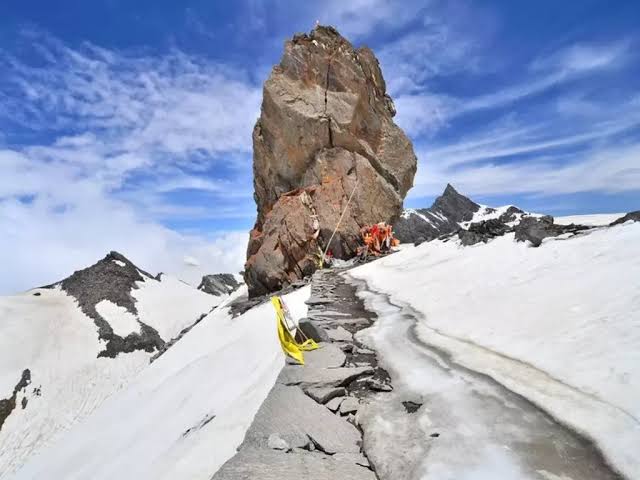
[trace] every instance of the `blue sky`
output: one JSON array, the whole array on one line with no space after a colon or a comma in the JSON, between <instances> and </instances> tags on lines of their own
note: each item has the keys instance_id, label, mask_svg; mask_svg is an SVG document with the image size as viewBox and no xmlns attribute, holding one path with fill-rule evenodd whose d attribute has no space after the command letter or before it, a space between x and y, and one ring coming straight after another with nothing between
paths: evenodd
<instances>
[{"instance_id":1,"label":"blue sky","mask_svg":"<svg viewBox=\"0 0 640 480\"><path fill-rule=\"evenodd\" d=\"M404 204L413 207L428 206L448 182L485 204L516 204L526 209L553 214L629 211L640 208L640 68L638 28L640 4L634 1L461 2L368 0L311 2L285 1L59 1L9 1L0 6L0 252L5 274L0 282L0 292L10 292L57 280L116 248L148 270L174 272L193 282L202 272L241 269L247 233L255 218L251 171L251 130L259 112L262 83L281 54L284 40L296 32L309 31L317 21L335 26L356 45L369 45L378 56L398 113L396 120L412 138L420 162L415 185Z\"/></svg>"}]
</instances>

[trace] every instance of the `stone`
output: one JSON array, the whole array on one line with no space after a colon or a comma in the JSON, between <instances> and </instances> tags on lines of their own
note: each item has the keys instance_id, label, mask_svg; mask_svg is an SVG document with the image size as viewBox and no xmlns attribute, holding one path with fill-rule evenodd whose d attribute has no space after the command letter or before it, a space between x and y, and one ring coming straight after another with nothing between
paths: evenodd
<instances>
[{"instance_id":1,"label":"stone","mask_svg":"<svg viewBox=\"0 0 640 480\"><path fill-rule=\"evenodd\" d=\"M539 247L542 243L543 238L553 237L569 233L576 233L590 229L590 227L581 225L569 224L571 225L560 225L554 224L554 220L553 216L529 217L523 217L519 224L514 227L516 241L529 241L535 247Z\"/></svg>"},{"instance_id":2,"label":"stone","mask_svg":"<svg viewBox=\"0 0 640 480\"><path fill-rule=\"evenodd\" d=\"M299 321L298 325L298 329L303 333L306 338L312 339L317 342L328 342L330 341L329 337L324 329L308 318L304 318Z\"/></svg>"},{"instance_id":3,"label":"stone","mask_svg":"<svg viewBox=\"0 0 640 480\"><path fill-rule=\"evenodd\" d=\"M251 447L269 448L269 438L272 434L276 434L287 443L290 448L308 448L310 438L316 447L329 454L341 452L346 453L359 453L360 434L354 427L335 415L303 393L300 388L276 384L262 404L245 436L241 449Z\"/></svg>"},{"instance_id":4,"label":"stone","mask_svg":"<svg viewBox=\"0 0 640 480\"><path fill-rule=\"evenodd\" d=\"M332 329L327 330L327 334L331 340L336 341L342 341L349 342L353 340L353 335L348 331L342 327L339 327Z\"/></svg>"},{"instance_id":5,"label":"stone","mask_svg":"<svg viewBox=\"0 0 640 480\"><path fill-rule=\"evenodd\" d=\"M310 306L329 304L330 304L334 302L334 300L326 298L321 298L312 296L304 303Z\"/></svg>"},{"instance_id":6,"label":"stone","mask_svg":"<svg viewBox=\"0 0 640 480\"><path fill-rule=\"evenodd\" d=\"M272 433L268 438L267 443L268 447L276 450L282 450L286 451L290 449L289 444L276 433Z\"/></svg>"},{"instance_id":7,"label":"stone","mask_svg":"<svg viewBox=\"0 0 640 480\"><path fill-rule=\"evenodd\" d=\"M482 242L486 243L490 240L512 231L512 228L498 219L491 219L484 221L470 224L467 230L461 229L457 232L463 246L468 246Z\"/></svg>"},{"instance_id":8,"label":"stone","mask_svg":"<svg viewBox=\"0 0 640 480\"><path fill-rule=\"evenodd\" d=\"M401 213L403 199L413 183L417 162L411 141L394 122L395 108L389 96L377 59L368 47L355 48L332 27L318 26L309 34L296 35L286 43L283 56L264 85L261 113L253 132L254 197L257 204L257 219L248 244L245 278L251 296L261 295L290 284L313 273L317 267L318 251L330 248L335 258L346 260L354 256L360 243L359 232L362 225L382 222L392 223ZM328 243L343 211L345 215L330 245Z\"/></svg>"},{"instance_id":9,"label":"stone","mask_svg":"<svg viewBox=\"0 0 640 480\"><path fill-rule=\"evenodd\" d=\"M344 397L346 394L346 389L343 387L311 387L304 390L306 394L317 402L321 404L325 404L337 397Z\"/></svg>"},{"instance_id":10,"label":"stone","mask_svg":"<svg viewBox=\"0 0 640 480\"><path fill-rule=\"evenodd\" d=\"M340 397L336 397L326 402L325 406L331 411L335 413L339 410L340 405L345 398L346 397L342 396Z\"/></svg>"},{"instance_id":11,"label":"stone","mask_svg":"<svg viewBox=\"0 0 640 480\"><path fill-rule=\"evenodd\" d=\"M304 388L309 387L315 387L346 386L354 380L365 375L372 375L375 370L371 367L360 367L352 368L346 367L326 369L322 368L305 367L285 365L278 378L277 382L286 385L298 385Z\"/></svg>"},{"instance_id":12,"label":"stone","mask_svg":"<svg viewBox=\"0 0 640 480\"><path fill-rule=\"evenodd\" d=\"M393 390L393 389L392 385L380 381L376 379L371 378L366 380L366 383L370 389L374 391L385 392L389 392Z\"/></svg>"},{"instance_id":13,"label":"stone","mask_svg":"<svg viewBox=\"0 0 640 480\"><path fill-rule=\"evenodd\" d=\"M640 222L640 210L636 211L635 211L628 213L622 217L619 218L611 223L610 222L610 226L614 226L619 225L625 223L629 221Z\"/></svg>"},{"instance_id":14,"label":"stone","mask_svg":"<svg viewBox=\"0 0 640 480\"><path fill-rule=\"evenodd\" d=\"M357 347L354 349L354 353L357 354L363 354L368 355L376 353L372 350L364 348Z\"/></svg>"},{"instance_id":15,"label":"stone","mask_svg":"<svg viewBox=\"0 0 640 480\"><path fill-rule=\"evenodd\" d=\"M526 212L514 206L509 206L505 212L498 217L498 220L503 223L509 223L517 221Z\"/></svg>"},{"instance_id":16,"label":"stone","mask_svg":"<svg viewBox=\"0 0 640 480\"><path fill-rule=\"evenodd\" d=\"M300 368L330 368L343 367L346 361L346 355L337 345L330 343L319 343L319 349L310 351L304 353L305 362L305 366Z\"/></svg>"},{"instance_id":17,"label":"stone","mask_svg":"<svg viewBox=\"0 0 640 480\"><path fill-rule=\"evenodd\" d=\"M354 351L355 346L353 344L349 343L345 343L340 345L341 350L346 353L350 353Z\"/></svg>"},{"instance_id":18,"label":"stone","mask_svg":"<svg viewBox=\"0 0 640 480\"><path fill-rule=\"evenodd\" d=\"M224 273L220 274L212 274L203 276L198 289L212 295L217 296L226 295L230 294L238 288L240 284L232 274L227 274Z\"/></svg>"},{"instance_id":19,"label":"stone","mask_svg":"<svg viewBox=\"0 0 640 480\"><path fill-rule=\"evenodd\" d=\"M339 408L340 414L344 415L353 413L357 412L360 406L359 400L354 397L346 397L341 403Z\"/></svg>"},{"instance_id":20,"label":"stone","mask_svg":"<svg viewBox=\"0 0 640 480\"><path fill-rule=\"evenodd\" d=\"M229 460L213 475L212 480L231 480L250 479L271 480L294 479L334 480L376 480L376 476L372 470L363 466L362 455L358 453L348 454L337 454L328 456L318 452L294 451L290 453L285 453L274 450L269 450L250 448L239 452Z\"/></svg>"}]
</instances>

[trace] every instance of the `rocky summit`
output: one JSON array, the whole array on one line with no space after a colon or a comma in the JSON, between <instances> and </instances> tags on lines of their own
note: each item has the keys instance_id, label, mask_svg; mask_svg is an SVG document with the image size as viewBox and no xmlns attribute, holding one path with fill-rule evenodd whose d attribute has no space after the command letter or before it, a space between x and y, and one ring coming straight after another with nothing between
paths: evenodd
<instances>
[{"instance_id":1,"label":"rocky summit","mask_svg":"<svg viewBox=\"0 0 640 480\"><path fill-rule=\"evenodd\" d=\"M401 214L403 199L413 183L417 162L410 140L394 122L395 108L388 94L379 64L372 51L365 47L355 48L332 27L318 26L309 34L296 35L285 43L284 55L264 85L261 113L253 132L255 200L257 204L257 220L250 236L245 269L245 279L252 296L276 290L310 274L315 270L320 253L328 247L336 258L348 258L354 255L359 242L359 229L366 224L394 221Z\"/></svg>"},{"instance_id":2,"label":"rocky summit","mask_svg":"<svg viewBox=\"0 0 640 480\"><path fill-rule=\"evenodd\" d=\"M406 209L394 226L394 233L401 242L406 243L429 241L442 235L455 232L460 228L459 223L471 221L475 213L482 209L479 205L457 191L451 184L447 184L443 194L436 199L431 207L419 209Z\"/></svg>"}]
</instances>

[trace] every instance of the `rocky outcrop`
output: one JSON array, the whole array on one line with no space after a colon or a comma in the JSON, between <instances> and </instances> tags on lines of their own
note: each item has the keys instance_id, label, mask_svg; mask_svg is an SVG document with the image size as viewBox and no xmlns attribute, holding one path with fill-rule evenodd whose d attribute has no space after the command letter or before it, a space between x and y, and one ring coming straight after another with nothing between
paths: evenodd
<instances>
[{"instance_id":1,"label":"rocky outcrop","mask_svg":"<svg viewBox=\"0 0 640 480\"><path fill-rule=\"evenodd\" d=\"M236 290L241 285L232 274L212 274L203 276L198 289L214 296L227 295Z\"/></svg>"},{"instance_id":2,"label":"rocky outcrop","mask_svg":"<svg viewBox=\"0 0 640 480\"><path fill-rule=\"evenodd\" d=\"M635 211L628 213L622 217L619 218L610 224L610 226L613 226L623 224L629 221L640 222L640 210L636 211Z\"/></svg>"},{"instance_id":3,"label":"rocky outcrop","mask_svg":"<svg viewBox=\"0 0 640 480\"><path fill-rule=\"evenodd\" d=\"M400 214L404 197L412 184L416 169L416 159L411 142L392 120L395 110L386 88L378 62L371 50L365 47L356 49L332 27L317 26L310 34L296 35L286 43L283 57L264 85L261 113L253 132L254 162L254 196L258 209L256 224L250 235L244 278L252 296L276 290L310 274L316 269L319 252L328 247L336 258L348 258L354 255L359 242L359 230L365 224L394 221ZM345 214L330 245L329 241L344 209Z\"/></svg>"},{"instance_id":4,"label":"rocky outcrop","mask_svg":"<svg viewBox=\"0 0 640 480\"><path fill-rule=\"evenodd\" d=\"M561 225L555 224L553 216L544 216L540 217L524 217L514 229L516 241L529 241L533 247L537 247L541 245L543 240L548 237L554 237L565 234L569 234L573 235L582 231L589 230L589 226L571 224L569 225Z\"/></svg>"},{"instance_id":5,"label":"rocky outcrop","mask_svg":"<svg viewBox=\"0 0 640 480\"><path fill-rule=\"evenodd\" d=\"M57 284L65 291L76 299L83 313L92 319L97 327L100 340L105 341L105 349L97 356L114 358L120 353L129 353L139 349L148 352L160 351L164 348L165 342L154 328L138 320L140 327L140 333L132 333L124 337L117 335L111 326L97 311L96 307L102 300L107 300L135 315L138 313L131 291L138 288L137 282L150 281L157 281L154 277L137 267L120 253L112 251L96 264L75 272L69 277Z\"/></svg>"},{"instance_id":6,"label":"rocky outcrop","mask_svg":"<svg viewBox=\"0 0 640 480\"><path fill-rule=\"evenodd\" d=\"M486 243L490 240L499 236L501 236L512 231L512 228L505 224L499 219L490 219L482 222L473 223L466 229L459 229L458 236L462 245L467 246L473 245L481 242Z\"/></svg>"},{"instance_id":7,"label":"rocky outcrop","mask_svg":"<svg viewBox=\"0 0 640 480\"><path fill-rule=\"evenodd\" d=\"M431 207L422 209L406 209L399 220L394 225L394 234L402 243L419 243L432 240L441 236L455 232L460 228L459 222L467 222L473 219L473 215L482 207L458 192L452 185L447 184L443 194L436 199Z\"/></svg>"},{"instance_id":8,"label":"rocky outcrop","mask_svg":"<svg viewBox=\"0 0 640 480\"><path fill-rule=\"evenodd\" d=\"M17 396L20 391L25 391L27 387L31 382L31 373L29 369L24 369L20 379L13 389L12 395L5 399L0 399L0 431L2 428L3 424L16 407L17 403ZM27 404L27 398L23 396L21 404L22 409L25 409Z\"/></svg>"}]
</instances>

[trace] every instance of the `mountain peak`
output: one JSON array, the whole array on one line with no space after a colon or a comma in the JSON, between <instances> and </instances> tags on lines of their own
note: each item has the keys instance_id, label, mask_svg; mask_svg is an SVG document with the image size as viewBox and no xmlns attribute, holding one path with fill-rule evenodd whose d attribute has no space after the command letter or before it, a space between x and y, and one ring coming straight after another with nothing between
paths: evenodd
<instances>
[{"instance_id":1,"label":"mountain peak","mask_svg":"<svg viewBox=\"0 0 640 480\"><path fill-rule=\"evenodd\" d=\"M473 214L479 210L480 206L465 196L459 193L452 185L448 183L442 195L435 200L431 208L432 211L441 213L446 217L454 222L470 221L473 217Z\"/></svg>"},{"instance_id":2,"label":"mountain peak","mask_svg":"<svg viewBox=\"0 0 640 480\"><path fill-rule=\"evenodd\" d=\"M454 194L459 195L459 192L449 183L447 183L446 187L443 193L443 195L449 195Z\"/></svg>"}]
</instances>

